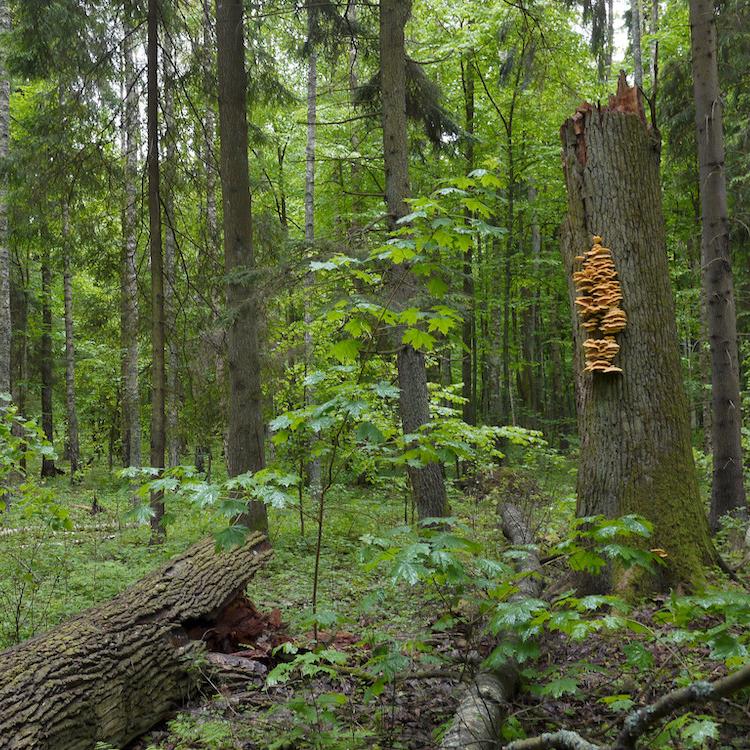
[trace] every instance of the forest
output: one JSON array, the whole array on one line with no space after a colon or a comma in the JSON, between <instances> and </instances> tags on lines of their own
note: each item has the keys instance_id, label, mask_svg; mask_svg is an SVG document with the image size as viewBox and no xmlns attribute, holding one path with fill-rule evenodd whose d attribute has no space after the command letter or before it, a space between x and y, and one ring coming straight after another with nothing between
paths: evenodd
<instances>
[{"instance_id":1,"label":"forest","mask_svg":"<svg viewBox=\"0 0 750 750\"><path fill-rule=\"evenodd\" d=\"M750 529L745 484L750 462L750 262L750 2L738 0L0 0L0 750L633 750L750 748Z\"/></svg>"}]
</instances>

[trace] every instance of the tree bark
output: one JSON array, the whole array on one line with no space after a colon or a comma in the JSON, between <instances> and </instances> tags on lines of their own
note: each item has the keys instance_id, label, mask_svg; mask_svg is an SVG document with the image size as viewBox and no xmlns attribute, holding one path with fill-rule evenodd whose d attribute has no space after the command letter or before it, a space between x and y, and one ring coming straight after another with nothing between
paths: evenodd
<instances>
[{"instance_id":1,"label":"tree bark","mask_svg":"<svg viewBox=\"0 0 750 750\"><path fill-rule=\"evenodd\" d=\"M62 207L62 231L64 271L63 275L64 289L65 347L66 406L68 426L68 453L70 465L70 482L74 483L78 469L80 451L75 386L75 355L71 255L69 229L69 206L66 198Z\"/></svg>"},{"instance_id":2,"label":"tree bark","mask_svg":"<svg viewBox=\"0 0 750 750\"><path fill-rule=\"evenodd\" d=\"M187 699L201 679L194 661L206 653L203 640L191 640L187 630L200 623L208 629L244 591L247 583L270 555L261 535L252 535L243 547L218 556L213 539L204 540L110 601L87 611L47 632L0 654L0 737L6 750L89 750L99 741L122 747L169 715Z\"/></svg>"},{"instance_id":3,"label":"tree bark","mask_svg":"<svg viewBox=\"0 0 750 750\"><path fill-rule=\"evenodd\" d=\"M713 3L708 0L690 0L692 56L701 203L703 288L708 310L708 327L711 355L713 416L712 424L713 472L710 519L711 530L717 530L722 516L735 512L746 512L747 506L743 475L743 462L741 442L741 405L734 286L730 253L721 92L719 85L717 56L716 23Z\"/></svg>"},{"instance_id":4,"label":"tree bark","mask_svg":"<svg viewBox=\"0 0 750 750\"><path fill-rule=\"evenodd\" d=\"M563 159L568 196L568 214L563 226L562 250L569 281L575 340L574 362L579 430L581 441L577 510L579 517L602 514L610 518L635 512L651 520L656 528L649 545L666 550L668 557L657 587L701 578L703 564L715 558L700 500L690 438L687 401L682 381L674 308L668 268L659 171L660 145L658 134L647 127L638 90L628 86L623 73L608 107L595 108L585 103L562 127ZM612 254L621 287L628 326L617 337L621 374L583 372L583 342L586 333L575 311L575 288L571 277L576 257L592 246L592 235L599 235Z\"/></svg>"},{"instance_id":5,"label":"tree bark","mask_svg":"<svg viewBox=\"0 0 750 750\"><path fill-rule=\"evenodd\" d=\"M149 242L151 266L151 296L152 386L150 444L150 462L152 467L162 469L165 465L165 327L164 282L160 191L159 136L158 109L159 100L158 79L158 30L160 11L160 0L148 0L148 17L147 66L148 72L147 95L148 166L149 188L148 196L149 210ZM162 521L164 510L163 492L153 492L151 496L152 518L152 539L157 542L163 534Z\"/></svg>"},{"instance_id":6,"label":"tree bark","mask_svg":"<svg viewBox=\"0 0 750 750\"><path fill-rule=\"evenodd\" d=\"M11 367L12 335L10 294L10 255L8 245L8 213L6 180L4 176L0 182L0 395L11 393ZM9 107L10 99L10 81L3 59L0 59L0 159L4 163L8 156L10 113ZM10 11L6 0L0 0L0 34L5 35L10 29Z\"/></svg>"},{"instance_id":7,"label":"tree bark","mask_svg":"<svg viewBox=\"0 0 750 750\"><path fill-rule=\"evenodd\" d=\"M254 260L248 156L248 132L246 106L247 79L244 54L243 3L239 0L217 0L217 47L219 94L219 125L221 146L220 169L224 215L224 241L227 282L227 305L230 318L228 334L228 357L230 384L227 457L229 477L251 471L256 472L264 467L264 427L262 409L261 366L258 331L260 310ZM253 530L268 531L267 507L261 502L250 502L242 518L244 524Z\"/></svg>"},{"instance_id":8,"label":"tree bark","mask_svg":"<svg viewBox=\"0 0 750 750\"><path fill-rule=\"evenodd\" d=\"M176 141L176 126L174 117L175 64L173 59L174 51L171 33L167 33L164 40L162 61L164 84L165 154L164 163L164 195L163 204L166 227L164 247L165 278L166 282L164 299L166 323L168 360L166 389L167 393L166 428L168 466L172 467L180 465L179 409L180 401L180 388L175 296L177 239L175 225Z\"/></svg>"},{"instance_id":9,"label":"tree bark","mask_svg":"<svg viewBox=\"0 0 750 750\"><path fill-rule=\"evenodd\" d=\"M631 40L634 62L634 82L637 88L642 88L643 84L642 40L641 27L641 11L640 4L641 0L630 0L631 4Z\"/></svg>"},{"instance_id":10,"label":"tree bark","mask_svg":"<svg viewBox=\"0 0 750 750\"><path fill-rule=\"evenodd\" d=\"M141 429L138 360L138 307L137 260L138 141L138 130L139 110L136 75L133 56L133 40L129 36L133 31L131 1L125 0L125 37L122 44L123 70L125 97L121 137L124 162L125 200L122 215L122 233L123 237L121 294L122 301L121 341L123 356L123 462L126 466L141 467Z\"/></svg>"},{"instance_id":11,"label":"tree bark","mask_svg":"<svg viewBox=\"0 0 750 750\"><path fill-rule=\"evenodd\" d=\"M405 25L411 12L411 1L380 0L380 49L383 140L387 207L390 227L395 229L399 220L407 214L406 200L409 195L408 142L406 111ZM397 329L397 368L400 391L400 413L404 434L414 434L430 422L429 398L424 354L401 342L401 332ZM431 463L419 468L407 467L419 518L444 516L448 510L441 464ZM416 294L416 281L406 265L393 268L390 274L391 297L397 307L406 307Z\"/></svg>"},{"instance_id":12,"label":"tree bark","mask_svg":"<svg viewBox=\"0 0 750 750\"><path fill-rule=\"evenodd\" d=\"M42 301L42 330L40 346L41 404L41 413L42 429L47 440L52 445L54 441L53 401L53 366L52 333L51 288L51 262L47 243L44 239L45 245L42 258L41 273L42 286L41 291ZM53 477L57 475L57 471L54 460L46 456L42 456L41 477Z\"/></svg>"},{"instance_id":13,"label":"tree bark","mask_svg":"<svg viewBox=\"0 0 750 750\"><path fill-rule=\"evenodd\" d=\"M469 424L476 424L476 394L472 377L475 352L475 301L473 261L473 246L470 246L464 255L462 287L465 308L462 329L462 396L464 400L462 411L464 421ZM474 132L475 128L475 87L474 64L470 56L461 60L461 65L467 138L465 154L467 170L471 173L475 166ZM467 210L467 221L471 215Z\"/></svg>"},{"instance_id":14,"label":"tree bark","mask_svg":"<svg viewBox=\"0 0 750 750\"><path fill-rule=\"evenodd\" d=\"M317 115L317 54L315 49L317 26L317 10L313 4L314 0L307 0L307 14L308 28L307 32L308 60L307 87L307 128L305 184L305 243L310 251L314 251L315 237L315 179L316 157ZM306 373L313 365L315 343L312 332L312 318L310 310L310 302L313 294L314 274L309 269L304 276L305 291L303 303L305 365ZM310 496L315 508L322 501L321 467L320 457L314 455L315 439L312 438L309 447L312 457L308 464ZM314 396L314 386L305 386L305 405L313 404Z\"/></svg>"},{"instance_id":15,"label":"tree bark","mask_svg":"<svg viewBox=\"0 0 750 750\"><path fill-rule=\"evenodd\" d=\"M480 671L469 686L457 709L452 722L441 743L439 750L493 750L498 747L498 740L504 720L507 716L508 706L518 687L520 676L518 665L512 659L493 669ZM534 544L533 535L521 509L511 504L500 503L497 510L503 532L512 544L524 548L525 552L516 563L517 572L527 574L518 581L518 592L511 597L510 601L517 601L529 598L538 598L542 588L542 570L537 553L529 547Z\"/></svg>"}]
</instances>

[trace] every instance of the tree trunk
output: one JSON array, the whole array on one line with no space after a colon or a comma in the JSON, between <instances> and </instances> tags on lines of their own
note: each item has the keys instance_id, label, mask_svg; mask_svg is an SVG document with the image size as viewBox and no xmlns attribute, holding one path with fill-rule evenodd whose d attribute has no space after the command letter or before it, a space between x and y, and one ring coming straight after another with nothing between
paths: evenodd
<instances>
[{"instance_id":1,"label":"tree trunk","mask_svg":"<svg viewBox=\"0 0 750 750\"><path fill-rule=\"evenodd\" d=\"M147 91L148 170L149 186L148 196L149 210L149 240L151 267L151 295L152 385L150 444L150 461L152 468L165 468L165 321L160 186L158 101L159 97L158 80L158 30L160 11L160 0L148 0L148 26L147 59L148 78ZM162 519L164 512L163 492L155 492L151 494L152 519L152 540L157 541L163 536Z\"/></svg>"},{"instance_id":2,"label":"tree trunk","mask_svg":"<svg viewBox=\"0 0 750 750\"><path fill-rule=\"evenodd\" d=\"M476 394L473 387L472 368L475 346L475 299L473 269L473 245L464 253L462 288L465 306L462 330L462 395L464 402L462 409L464 421L469 424L476 424ZM461 64L467 138L465 155L467 169L470 174L475 166L474 134L475 128L475 86L474 65L471 57L467 57ZM467 210L467 221L471 215Z\"/></svg>"},{"instance_id":3,"label":"tree trunk","mask_svg":"<svg viewBox=\"0 0 750 750\"><path fill-rule=\"evenodd\" d=\"M0 396L11 393L11 344L12 336L10 294L10 255L8 245L8 213L6 180L4 176L0 181ZM8 155L10 114L9 110L10 92L10 81L3 60L0 60L0 160L4 163ZM4 35L10 30L10 11L6 0L0 0L0 34Z\"/></svg>"},{"instance_id":4,"label":"tree trunk","mask_svg":"<svg viewBox=\"0 0 750 750\"><path fill-rule=\"evenodd\" d=\"M230 478L249 471L256 472L264 467L264 427L262 409L261 368L258 330L260 310L257 281L254 277L254 262L248 156L248 133L246 107L247 78L244 54L243 5L241 0L217 0L217 41L219 100L219 123L221 146L220 168L224 214L224 240L226 273L228 278L226 295L230 320L227 338L230 385L228 424L227 466ZM250 502L241 522L253 530L268 531L267 507L259 502Z\"/></svg>"},{"instance_id":5,"label":"tree trunk","mask_svg":"<svg viewBox=\"0 0 750 750\"><path fill-rule=\"evenodd\" d=\"M41 291L42 301L42 331L40 347L41 405L41 415L42 429L46 438L52 445L54 441L53 400L53 366L52 333L51 288L51 272L49 250L45 239L45 246L42 261L41 272L42 286ZM57 470L53 459L43 455L41 470L41 477L53 477L57 475Z\"/></svg>"},{"instance_id":6,"label":"tree trunk","mask_svg":"<svg viewBox=\"0 0 750 750\"><path fill-rule=\"evenodd\" d=\"M350 180L352 196L352 214L348 230L349 243L352 251L357 252L361 245L358 236L361 229L360 223L363 212L362 195L362 171L361 138L357 129L357 124L353 122L350 137L350 143L352 156L350 168ZM359 83L357 71L358 48L355 42L355 31L358 21L357 0L350 0L346 12L345 17L349 26L350 40L348 54L349 69L348 73L349 101L352 108L356 100Z\"/></svg>"},{"instance_id":7,"label":"tree trunk","mask_svg":"<svg viewBox=\"0 0 750 750\"><path fill-rule=\"evenodd\" d=\"M164 164L164 197L163 201L166 230L164 241L164 256L166 285L164 298L168 347L166 428L168 465L173 467L180 465L179 413L180 391L178 364L178 347L176 325L176 309L175 296L177 243L175 225L176 141L176 126L174 117L175 64L173 59L174 51L171 33L166 33L163 48L162 62L164 81L165 155Z\"/></svg>"},{"instance_id":8,"label":"tree trunk","mask_svg":"<svg viewBox=\"0 0 750 750\"><path fill-rule=\"evenodd\" d=\"M655 92L655 88L657 84L658 67L658 42L656 38L659 24L659 0L651 0L650 17L650 34L654 36L650 43L650 57L651 79L652 92Z\"/></svg>"},{"instance_id":9,"label":"tree trunk","mask_svg":"<svg viewBox=\"0 0 750 750\"><path fill-rule=\"evenodd\" d=\"M71 250L69 232L69 207L66 198L62 207L62 230L64 273L63 275L64 287L65 347L66 406L68 426L68 452L70 464L70 482L74 483L78 469L80 452L75 387L75 358L74 331L71 259Z\"/></svg>"},{"instance_id":10,"label":"tree trunk","mask_svg":"<svg viewBox=\"0 0 750 750\"><path fill-rule=\"evenodd\" d=\"M253 535L243 547L218 556L213 539L204 540L108 602L87 611L53 629L0 654L0 737L6 750L90 750L97 741L122 747L170 715L188 698L201 679L197 663L206 653L204 641L191 639L195 625L207 631L243 593L248 582L271 554L260 535Z\"/></svg>"},{"instance_id":11,"label":"tree trunk","mask_svg":"<svg viewBox=\"0 0 750 750\"><path fill-rule=\"evenodd\" d=\"M641 11L640 4L641 0L630 0L631 4L631 40L634 62L634 80L636 87L642 88L643 84L643 77L641 19Z\"/></svg>"},{"instance_id":12,"label":"tree trunk","mask_svg":"<svg viewBox=\"0 0 750 750\"><path fill-rule=\"evenodd\" d=\"M123 462L126 466L141 467L141 429L138 360L138 298L137 275L137 205L139 185L138 168L138 144L139 110L136 75L133 54L134 40L128 36L132 33L132 6L128 0L125 7L125 36L122 46L125 98L121 139L124 158L125 202L122 214L122 312L121 335L123 358Z\"/></svg>"},{"instance_id":13,"label":"tree trunk","mask_svg":"<svg viewBox=\"0 0 750 750\"><path fill-rule=\"evenodd\" d=\"M307 101L307 126L305 188L305 240L308 250L314 250L315 236L315 181L317 118L317 56L315 48L317 27L316 16L317 11L311 0L307 0L307 17L308 25L307 42L308 50ZM312 368L314 356L314 345L310 304L313 294L314 274L309 269L305 275L305 292L303 302L305 365L306 372ZM309 446L310 452L313 456L308 465L310 495L315 508L322 501L321 467L320 457L314 455L315 441L313 437ZM305 386L305 405L311 404L314 399L314 386Z\"/></svg>"},{"instance_id":14,"label":"tree trunk","mask_svg":"<svg viewBox=\"0 0 750 750\"><path fill-rule=\"evenodd\" d=\"M537 344L538 308L539 290L537 282L541 249L541 234L537 214L537 190L532 184L528 186L528 198L531 215L531 265L532 271L530 284L524 284L523 293L526 303L521 316L521 349L523 361L519 375L519 391L525 407L527 422L525 426L534 427L539 414L539 380L538 373L542 368Z\"/></svg>"},{"instance_id":15,"label":"tree trunk","mask_svg":"<svg viewBox=\"0 0 750 750\"><path fill-rule=\"evenodd\" d=\"M583 343L586 333L574 310L575 366L579 430L581 441L577 511L579 516L639 513L654 522L655 531L649 545L667 550L661 585L700 579L703 564L713 559L714 554L700 500L690 438L687 401L683 387L673 300L668 268L659 171L660 142L656 133L647 127L638 90L628 86L623 73L618 84L618 92L602 110L586 104L562 126L563 158L568 195L568 215L563 227L562 247L572 304L576 293L571 276L577 257L592 245L592 235L599 235L611 252L620 282L627 327L617 337L621 373L583 372Z\"/></svg>"},{"instance_id":16,"label":"tree trunk","mask_svg":"<svg viewBox=\"0 0 750 750\"><path fill-rule=\"evenodd\" d=\"M411 11L411 0L380 0L380 49L383 135L386 188L386 199L390 228L396 228L399 219L408 214L405 200L409 197L408 141L406 111L406 62L404 28ZM398 341L397 366L400 395L400 412L404 434L415 434L430 421L429 400L424 354L401 342L400 331L397 330ZM441 464L431 463L419 468L409 467L408 471L419 518L444 516L448 510ZM392 298L397 306L406 307L415 295L415 280L408 267L400 266L391 271Z\"/></svg>"},{"instance_id":17,"label":"tree trunk","mask_svg":"<svg viewBox=\"0 0 750 750\"><path fill-rule=\"evenodd\" d=\"M604 80L607 84L610 79L614 48L614 5L613 0L607 0L607 27L606 48L604 72Z\"/></svg>"},{"instance_id":18,"label":"tree trunk","mask_svg":"<svg viewBox=\"0 0 750 750\"><path fill-rule=\"evenodd\" d=\"M520 676L518 664L509 658L497 668L481 670L470 684L440 745L439 750L496 750L500 731L508 712L509 705L518 687ZM518 580L519 591L511 597L510 602L540 597L542 586L542 568L537 554L533 549L534 539L525 513L517 506L501 503L497 510L503 533L513 545L523 547L525 551L516 563L517 572L529 574Z\"/></svg>"},{"instance_id":19,"label":"tree trunk","mask_svg":"<svg viewBox=\"0 0 750 750\"><path fill-rule=\"evenodd\" d=\"M690 0L690 7L693 71L701 203L703 288L708 310L708 328L711 353L713 418L712 423L713 472L710 520L712 531L718 529L722 515L739 511L744 513L747 507L743 476L743 463L741 441L741 408L735 302L729 236L721 94L718 76L716 25L713 3L708 0Z\"/></svg>"}]
</instances>

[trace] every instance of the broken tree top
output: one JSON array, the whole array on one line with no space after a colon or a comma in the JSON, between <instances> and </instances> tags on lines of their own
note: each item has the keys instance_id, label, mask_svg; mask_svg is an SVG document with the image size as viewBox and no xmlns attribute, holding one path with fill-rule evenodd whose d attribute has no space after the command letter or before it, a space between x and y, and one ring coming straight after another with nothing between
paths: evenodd
<instances>
[{"instance_id":1,"label":"broken tree top","mask_svg":"<svg viewBox=\"0 0 750 750\"><path fill-rule=\"evenodd\" d=\"M615 341L615 336L626 328L627 318L626 313L618 306L623 299L621 286L610 249L602 245L603 239L599 236L593 236L591 249L574 258L580 269L574 271L573 278L578 294L575 301L582 327L587 331L589 338L583 343L586 360L585 372L621 373L622 369L613 364L621 346Z\"/></svg>"}]
</instances>

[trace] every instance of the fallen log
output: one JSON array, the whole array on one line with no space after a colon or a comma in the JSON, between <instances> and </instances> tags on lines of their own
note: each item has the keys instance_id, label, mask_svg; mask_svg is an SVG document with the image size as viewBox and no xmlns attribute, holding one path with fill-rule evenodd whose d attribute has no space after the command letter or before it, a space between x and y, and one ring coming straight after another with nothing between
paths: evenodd
<instances>
[{"instance_id":1,"label":"fallen log","mask_svg":"<svg viewBox=\"0 0 750 750\"><path fill-rule=\"evenodd\" d=\"M669 692L650 705L638 709L629 714L623 722L621 731L612 745L601 746L590 743L574 731L564 730L540 735L536 737L514 741L507 745L504 750L635 750L638 742L645 733L671 714L693 705L718 701L750 686L750 664L739 670L712 682L702 681Z\"/></svg>"},{"instance_id":2,"label":"fallen log","mask_svg":"<svg viewBox=\"0 0 750 750\"><path fill-rule=\"evenodd\" d=\"M452 722L441 743L440 750L487 750L498 747L501 727L507 711L507 706L517 690L519 681L519 670L515 661L511 659L492 669L481 670L469 685L457 709ZM542 587L541 568L538 556L534 551L530 550L515 563L517 571L526 575L519 580L517 593L512 596L511 601L539 596ZM501 504L497 507L503 532L514 545L525 546L533 544L533 535L519 508L511 504Z\"/></svg>"},{"instance_id":3,"label":"fallen log","mask_svg":"<svg viewBox=\"0 0 750 750\"><path fill-rule=\"evenodd\" d=\"M200 661L205 659L206 648L202 640L191 640L189 633L205 633L244 592L247 583L272 553L262 534L252 534L244 546L221 555L215 551L213 539L205 539L108 602L88 610L53 629L0 654L0 749L5 750L92 750L98 740L120 748L165 718L187 699L201 681Z\"/></svg>"}]
</instances>

